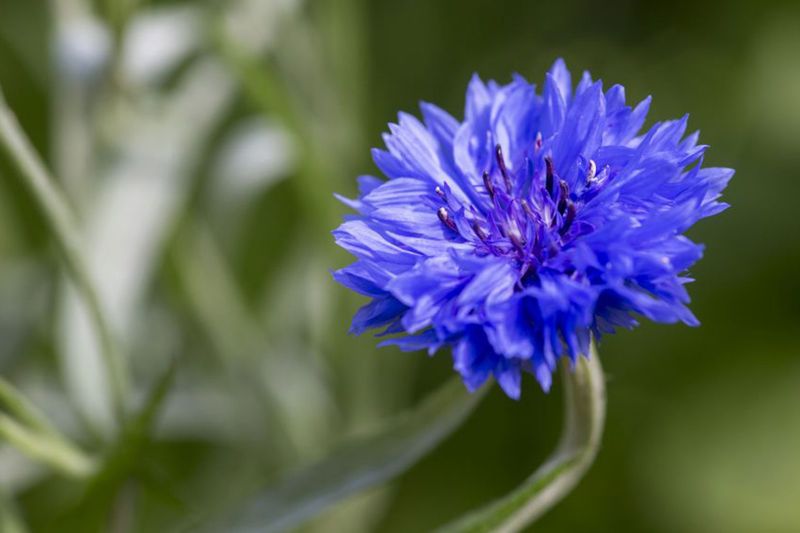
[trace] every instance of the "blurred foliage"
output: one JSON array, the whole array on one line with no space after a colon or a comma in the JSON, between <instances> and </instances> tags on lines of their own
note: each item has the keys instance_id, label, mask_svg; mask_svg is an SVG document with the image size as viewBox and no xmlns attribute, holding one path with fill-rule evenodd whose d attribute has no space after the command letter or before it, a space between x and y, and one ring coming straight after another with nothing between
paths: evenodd
<instances>
[{"instance_id":1,"label":"blurred foliage","mask_svg":"<svg viewBox=\"0 0 800 533\"><path fill-rule=\"evenodd\" d=\"M600 351L609 378L607 427L598 461L573 494L537 524L537 531L800 531L797 496L800 492L800 340L800 221L791 205L800 194L800 5L792 0L551 2L309 0L162 1L154 0L0 0L0 82L6 99L80 214L87 241L87 259L131 368L131 412L141 406L174 357L176 374L150 436L138 439L100 510L80 506L84 487L0 444L0 528L52 532L78 508L114 531L166 531L195 512L270 481L323 454L349 435L362 434L425 396L452 373L446 353L434 358L375 348L374 339L347 336L348 319L362 301L333 283L327 271L349 261L328 236L346 210L332 199L333 191L353 196L358 173L376 173L368 154L398 110L415 111L418 100L433 101L458 115L471 72L506 81L514 71L536 82L556 57L627 89L631 101L653 94L652 121L691 113L690 124L710 147L705 163L738 169L726 197L732 209L692 230L692 236L708 245L706 256L691 273L698 281L690 289L701 328L649 325L602 341ZM66 280L40 213L6 157L0 157L0 375L24 392L65 436L94 456L114 447L119 431L112 422L108 390L82 303ZM546 396L527 379L521 402L511 402L494 389L454 435L395 482L352 498L305 527L310 531L420 531L440 525L512 489L534 470L555 443L561 422L560 389Z\"/></svg>"}]
</instances>

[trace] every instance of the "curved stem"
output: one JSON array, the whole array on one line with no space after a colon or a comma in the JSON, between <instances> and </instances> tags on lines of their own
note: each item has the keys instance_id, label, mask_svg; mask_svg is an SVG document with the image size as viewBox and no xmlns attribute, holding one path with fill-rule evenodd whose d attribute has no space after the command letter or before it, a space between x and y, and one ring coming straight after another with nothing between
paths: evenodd
<instances>
[{"instance_id":1,"label":"curved stem","mask_svg":"<svg viewBox=\"0 0 800 533\"><path fill-rule=\"evenodd\" d=\"M46 222L54 237L72 279L84 299L97 334L101 353L106 364L115 411L120 418L124 415L124 401L126 389L124 362L116 347L112 331L103 311L99 296L83 259L80 235L75 215L63 194L58 188L19 124L13 112L8 106L0 88L0 145L8 155L45 218Z\"/></svg>"},{"instance_id":2,"label":"curved stem","mask_svg":"<svg viewBox=\"0 0 800 533\"><path fill-rule=\"evenodd\" d=\"M605 417L605 390L604 375L594 346L589 358L580 357L573 370L564 359L561 370L564 384L565 406L565 423L558 446L541 467L528 478L521 486L502 498L443 528L448 533L495 531L509 532L518 531L529 525L562 500L575 487L594 461L600 445Z\"/></svg>"}]
</instances>

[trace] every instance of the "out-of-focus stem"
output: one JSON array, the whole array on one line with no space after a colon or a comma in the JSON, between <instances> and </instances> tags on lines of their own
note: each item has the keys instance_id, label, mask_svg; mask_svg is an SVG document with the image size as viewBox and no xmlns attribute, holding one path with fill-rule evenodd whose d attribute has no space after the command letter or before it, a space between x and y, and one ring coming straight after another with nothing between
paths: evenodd
<instances>
[{"instance_id":1,"label":"out-of-focus stem","mask_svg":"<svg viewBox=\"0 0 800 533\"><path fill-rule=\"evenodd\" d=\"M109 377L109 385L116 414L120 419L124 416L127 385L124 361L118 350L110 325L106 318L99 296L83 259L81 241L76 216L56 182L49 173L19 124L16 117L7 104L0 89L0 145L17 169L18 173L44 217L57 245L69 273L79 292L85 300L100 346Z\"/></svg>"}]
</instances>

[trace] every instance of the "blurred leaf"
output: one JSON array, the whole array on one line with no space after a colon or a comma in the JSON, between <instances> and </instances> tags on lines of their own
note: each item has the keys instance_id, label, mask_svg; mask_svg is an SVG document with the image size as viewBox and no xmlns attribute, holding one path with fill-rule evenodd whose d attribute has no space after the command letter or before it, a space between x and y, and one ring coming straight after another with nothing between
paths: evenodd
<instances>
[{"instance_id":1,"label":"blurred leaf","mask_svg":"<svg viewBox=\"0 0 800 533\"><path fill-rule=\"evenodd\" d=\"M126 481L137 469L152 434L154 424L174 380L176 367L173 361L159 380L153 387L137 415L126 424L114 446L110 449L97 473L90 479L78 505L69 511L67 515L58 521L59 530L80 532L93 531L104 531L109 512Z\"/></svg>"},{"instance_id":2,"label":"blurred leaf","mask_svg":"<svg viewBox=\"0 0 800 533\"><path fill-rule=\"evenodd\" d=\"M218 52L227 65L239 79L246 94L267 116L272 116L284 124L289 131L296 135L296 140L300 142L306 141L308 137L304 133L307 127L300 119L295 111L289 91L284 82L273 69L264 64L259 58L251 54L239 43L225 33L221 27L214 35Z\"/></svg>"},{"instance_id":3,"label":"blurred leaf","mask_svg":"<svg viewBox=\"0 0 800 533\"><path fill-rule=\"evenodd\" d=\"M21 424L5 414L0 413L0 438L5 440L30 457L44 463L68 476L77 477L84 477L92 472L94 466L91 460L81 452L66 441L34 430Z\"/></svg>"},{"instance_id":4,"label":"blurred leaf","mask_svg":"<svg viewBox=\"0 0 800 533\"><path fill-rule=\"evenodd\" d=\"M50 174L19 123L15 115L6 103L0 90L0 146L15 166L22 181L29 190L48 225L74 283L87 305L90 319L99 342L108 377L115 411L119 417L123 417L127 385L127 374L122 357L117 350L116 343L93 280L87 267L83 254L83 245L76 215L63 192Z\"/></svg>"},{"instance_id":5,"label":"blurred leaf","mask_svg":"<svg viewBox=\"0 0 800 533\"><path fill-rule=\"evenodd\" d=\"M605 417L605 379L596 353L593 349L590 358L580 358L574 369L570 369L564 358L561 370L564 384L565 404L565 420L560 442L556 449L541 467L520 486L509 494L481 509L471 513L441 530L449 533L462 532L519 531L530 524L564 498L574 488L591 465L599 448Z\"/></svg>"},{"instance_id":6,"label":"blurred leaf","mask_svg":"<svg viewBox=\"0 0 800 533\"><path fill-rule=\"evenodd\" d=\"M245 47L220 30L215 34L217 52L239 82L247 98L266 118L273 119L284 127L292 142L296 144L298 153L298 176L292 182L297 188L299 195L305 200L301 206L307 209L306 219L319 221L321 227L329 227L336 219L334 205L330 200L330 189L320 183L330 183L333 177L341 170L339 157L343 154L331 154L326 142L330 143L331 139L320 140L315 133L322 126L317 115L309 112L311 103L300 98L304 83L294 84L274 64L266 63L258 56L248 52ZM342 135L346 122L339 121L334 138ZM304 80L305 84L311 84L310 80Z\"/></svg>"},{"instance_id":7,"label":"blurred leaf","mask_svg":"<svg viewBox=\"0 0 800 533\"><path fill-rule=\"evenodd\" d=\"M176 241L174 260L180 284L190 311L195 317L210 341L237 393L230 398L238 405L232 418L255 434L265 430L269 432L267 448L271 457L280 465L296 459L298 446L296 428L308 419L305 409L312 409L315 429L324 429L325 420L319 418L331 415L331 402L327 393L328 385L303 353L288 352L277 346L278 338L268 338L264 327L252 314L243 301L242 293L211 231L199 222L188 223ZM301 391L298 403L291 392ZM316 430L314 443L318 443L321 437ZM247 433L241 430L237 433L241 439ZM306 315L293 313L304 320ZM284 308L288 315L294 312Z\"/></svg>"},{"instance_id":8,"label":"blurred leaf","mask_svg":"<svg viewBox=\"0 0 800 533\"><path fill-rule=\"evenodd\" d=\"M314 516L330 505L352 494L391 479L409 468L444 439L464 421L483 396L485 388L473 394L466 393L460 379L453 379L435 392L411 412L405 413L376 432L343 445L326 457L288 476L276 484L246 501L244 505L214 523L208 530L234 531L241 533L252 531L280 531L295 527Z\"/></svg>"},{"instance_id":9,"label":"blurred leaf","mask_svg":"<svg viewBox=\"0 0 800 533\"><path fill-rule=\"evenodd\" d=\"M7 411L14 414L19 420L32 428L46 434L56 434L56 430L39 410L19 391L3 378L0 376L0 405L3 405Z\"/></svg>"},{"instance_id":10,"label":"blurred leaf","mask_svg":"<svg viewBox=\"0 0 800 533\"><path fill-rule=\"evenodd\" d=\"M121 114L110 133L115 147L96 184L92 184L94 197L84 211L85 261L110 324L123 343L129 342L140 315L145 291L149 288L165 242L174 222L185 209L195 172L209 146L210 139L229 109L234 95L234 85L220 66L213 61L201 59L192 64L182 75L174 89L157 96L143 91L142 96L149 94L157 99L158 105L154 106L136 101ZM89 315L79 299L66 292L59 308L60 351L69 392L89 420L101 429L107 429L108 414L94 369L100 360L100 349L87 326ZM191 121L192 128L184 127Z\"/></svg>"},{"instance_id":11,"label":"blurred leaf","mask_svg":"<svg viewBox=\"0 0 800 533\"><path fill-rule=\"evenodd\" d=\"M96 468L93 461L80 450L60 435L51 423L18 391L9 383L0 378L0 406L4 407L7 414L0 411L0 438L4 439L28 456L49 466L68 476L75 477L86 477Z\"/></svg>"}]
</instances>

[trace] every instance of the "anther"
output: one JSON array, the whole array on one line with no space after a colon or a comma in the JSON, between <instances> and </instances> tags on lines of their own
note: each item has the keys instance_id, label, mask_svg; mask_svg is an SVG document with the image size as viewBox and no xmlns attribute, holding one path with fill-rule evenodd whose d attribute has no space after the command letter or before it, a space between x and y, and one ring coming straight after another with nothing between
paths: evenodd
<instances>
[{"instance_id":1,"label":"anther","mask_svg":"<svg viewBox=\"0 0 800 533\"><path fill-rule=\"evenodd\" d=\"M559 234L563 236L569 230L571 226L574 221L576 214L576 208L574 203L570 202L568 204L566 215L563 224L559 230Z\"/></svg>"},{"instance_id":2,"label":"anther","mask_svg":"<svg viewBox=\"0 0 800 533\"><path fill-rule=\"evenodd\" d=\"M440 221L453 231L456 231L456 225L454 221L450 217L448 211L445 207L441 207L437 210L437 214Z\"/></svg>"},{"instance_id":3,"label":"anther","mask_svg":"<svg viewBox=\"0 0 800 533\"><path fill-rule=\"evenodd\" d=\"M483 176L482 176L485 188L491 199L494 199L495 193L495 189L488 172L484 171Z\"/></svg>"},{"instance_id":4,"label":"anther","mask_svg":"<svg viewBox=\"0 0 800 533\"><path fill-rule=\"evenodd\" d=\"M553 161L549 156L545 157L546 169L546 189L551 198L554 196L554 176Z\"/></svg>"},{"instance_id":5,"label":"anther","mask_svg":"<svg viewBox=\"0 0 800 533\"><path fill-rule=\"evenodd\" d=\"M542 136L541 132L537 132L537 134L534 143L534 149L535 153L538 153L542 146L543 142Z\"/></svg>"},{"instance_id":6,"label":"anther","mask_svg":"<svg viewBox=\"0 0 800 533\"><path fill-rule=\"evenodd\" d=\"M473 220L471 224L472 229L481 241L485 241L488 237L488 235L484 229L479 225L477 221Z\"/></svg>"},{"instance_id":7,"label":"anther","mask_svg":"<svg viewBox=\"0 0 800 533\"><path fill-rule=\"evenodd\" d=\"M593 159L589 159L588 163L589 167L587 171L586 178L587 183L589 183L593 181L596 175L596 168L597 170L596 164Z\"/></svg>"},{"instance_id":8,"label":"anther","mask_svg":"<svg viewBox=\"0 0 800 533\"><path fill-rule=\"evenodd\" d=\"M498 166L504 181L505 186L508 193L511 194L512 190L512 187L510 179L503 156L501 145L497 143L495 153Z\"/></svg>"},{"instance_id":9,"label":"anther","mask_svg":"<svg viewBox=\"0 0 800 533\"><path fill-rule=\"evenodd\" d=\"M522 205L523 210L526 214L531 220L535 220L535 216L529 204L526 199L525 200L524 198L520 200L521 207Z\"/></svg>"},{"instance_id":10,"label":"anther","mask_svg":"<svg viewBox=\"0 0 800 533\"><path fill-rule=\"evenodd\" d=\"M436 186L435 191L435 192L440 198L445 199L446 199L446 195L445 191L439 186Z\"/></svg>"},{"instance_id":11,"label":"anther","mask_svg":"<svg viewBox=\"0 0 800 533\"><path fill-rule=\"evenodd\" d=\"M560 193L559 202L557 208L559 213L563 215L567 207L567 204L569 192L569 188L567 184L564 180L560 180L559 185L560 189Z\"/></svg>"},{"instance_id":12,"label":"anther","mask_svg":"<svg viewBox=\"0 0 800 533\"><path fill-rule=\"evenodd\" d=\"M507 232L509 239L516 248L521 251L523 250L525 245L525 241L516 225L511 225Z\"/></svg>"}]
</instances>

